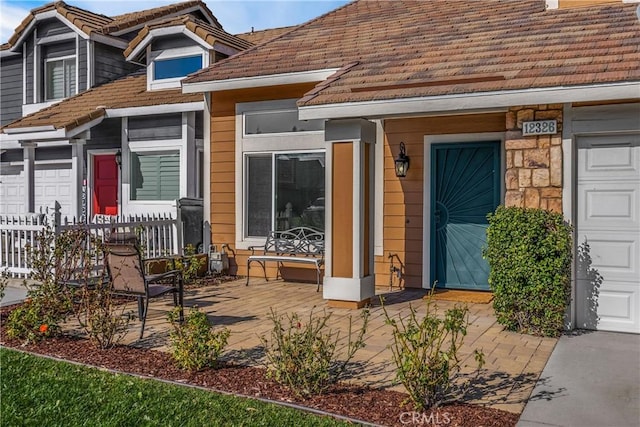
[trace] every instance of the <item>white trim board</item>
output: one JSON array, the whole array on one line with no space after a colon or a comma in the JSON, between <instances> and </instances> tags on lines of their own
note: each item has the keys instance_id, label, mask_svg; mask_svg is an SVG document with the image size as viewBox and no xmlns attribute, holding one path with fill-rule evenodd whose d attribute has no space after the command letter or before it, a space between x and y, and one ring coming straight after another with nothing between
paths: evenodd
<instances>
[{"instance_id":1,"label":"white trim board","mask_svg":"<svg viewBox=\"0 0 640 427\"><path fill-rule=\"evenodd\" d=\"M337 67L331 69L315 70L289 73L275 74L264 76L256 76L228 79L224 80L188 83L183 81L182 89L184 93L194 93L215 91L272 86L302 83L320 82L325 80L339 70Z\"/></svg>"},{"instance_id":2,"label":"white trim board","mask_svg":"<svg viewBox=\"0 0 640 427\"><path fill-rule=\"evenodd\" d=\"M627 99L634 94L640 93L640 82L625 82L608 84L562 87L540 88L507 91L485 92L410 98L376 101L356 102L308 106L299 108L299 116L301 120L320 119L349 118L353 117L376 118L426 113L435 114L444 114L448 112L466 112L477 110L500 108L505 108L516 105L523 105L613 100L622 99Z\"/></svg>"}]
</instances>

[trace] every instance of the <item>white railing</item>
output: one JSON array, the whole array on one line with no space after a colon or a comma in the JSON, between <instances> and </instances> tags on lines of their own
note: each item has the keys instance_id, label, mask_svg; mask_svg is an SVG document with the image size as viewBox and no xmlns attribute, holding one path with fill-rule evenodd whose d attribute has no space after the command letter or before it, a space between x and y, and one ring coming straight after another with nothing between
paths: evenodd
<instances>
[{"instance_id":1,"label":"white railing","mask_svg":"<svg viewBox=\"0 0 640 427\"><path fill-rule=\"evenodd\" d=\"M79 222L74 219L62 218L58 208L52 215L38 214L29 214L9 216L0 214L0 271L6 271L13 277L28 277L32 270L27 253L29 247L36 247L38 236L49 226L57 235L67 230L80 229L86 230L99 241L104 242L109 240L116 234L120 235L124 234L135 235L145 258L149 258L181 254L182 228L177 226L178 220L173 218L168 214L159 214L116 216L96 216L92 222L86 223ZM88 239L87 248L90 252L95 265L102 265L102 255Z\"/></svg>"}]
</instances>

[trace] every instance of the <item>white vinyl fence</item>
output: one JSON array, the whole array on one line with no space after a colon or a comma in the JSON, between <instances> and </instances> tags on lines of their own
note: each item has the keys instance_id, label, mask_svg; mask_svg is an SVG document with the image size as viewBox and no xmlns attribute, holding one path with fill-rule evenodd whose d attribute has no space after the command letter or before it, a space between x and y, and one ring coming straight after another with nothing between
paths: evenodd
<instances>
[{"instance_id":1,"label":"white vinyl fence","mask_svg":"<svg viewBox=\"0 0 640 427\"><path fill-rule=\"evenodd\" d=\"M99 241L104 242L109 240L115 234L135 234L144 258L148 258L180 254L182 247L182 227L177 227L178 221L167 214L158 215L154 214L121 216L96 216L90 223L80 223L74 219L62 218L58 209L52 214L0 215L0 271L6 271L13 277L28 277L32 270L30 265L28 253L29 248L37 247L37 237L48 228L57 233L61 233L67 230L84 229ZM92 250L92 258L96 265L102 264L102 254L93 249L92 245L86 249Z\"/></svg>"}]
</instances>

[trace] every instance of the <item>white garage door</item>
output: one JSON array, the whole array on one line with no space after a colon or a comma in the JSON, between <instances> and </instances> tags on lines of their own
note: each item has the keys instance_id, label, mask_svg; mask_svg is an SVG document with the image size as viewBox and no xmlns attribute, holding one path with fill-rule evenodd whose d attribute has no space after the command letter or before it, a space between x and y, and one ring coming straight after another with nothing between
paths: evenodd
<instances>
[{"instance_id":1,"label":"white garage door","mask_svg":"<svg viewBox=\"0 0 640 427\"><path fill-rule=\"evenodd\" d=\"M577 261L578 270L576 299L578 327L592 329L640 333L640 135L583 136L578 139L578 191L577 195L578 211L576 236L579 247Z\"/></svg>"},{"instance_id":2,"label":"white garage door","mask_svg":"<svg viewBox=\"0 0 640 427\"><path fill-rule=\"evenodd\" d=\"M14 215L26 213L25 206L25 189L24 182L25 182L22 165L18 166L6 166L3 164L0 168L0 214L7 214Z\"/></svg>"},{"instance_id":3,"label":"white garage door","mask_svg":"<svg viewBox=\"0 0 640 427\"><path fill-rule=\"evenodd\" d=\"M72 191L71 193L72 184L71 163L60 163L58 164L36 164L34 174L35 189L34 192L34 202L36 211L39 212L42 206L43 211L47 206L51 210L55 207L56 200L61 206L61 210L62 216L72 216Z\"/></svg>"}]
</instances>

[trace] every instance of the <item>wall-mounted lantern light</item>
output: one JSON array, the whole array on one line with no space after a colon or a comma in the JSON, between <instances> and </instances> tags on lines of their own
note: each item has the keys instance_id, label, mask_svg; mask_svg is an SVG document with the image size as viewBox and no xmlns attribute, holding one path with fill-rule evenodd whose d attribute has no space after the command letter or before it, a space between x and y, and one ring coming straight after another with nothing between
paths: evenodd
<instances>
[{"instance_id":1,"label":"wall-mounted lantern light","mask_svg":"<svg viewBox=\"0 0 640 427\"><path fill-rule=\"evenodd\" d=\"M406 154L406 150L404 142L400 142L400 151L395 161L395 172L397 177L406 177L407 172L409 168L409 158Z\"/></svg>"},{"instance_id":2,"label":"wall-mounted lantern light","mask_svg":"<svg viewBox=\"0 0 640 427\"><path fill-rule=\"evenodd\" d=\"M115 160L119 168L123 167L122 166L122 154L121 150L118 150L115 154Z\"/></svg>"}]
</instances>

